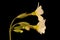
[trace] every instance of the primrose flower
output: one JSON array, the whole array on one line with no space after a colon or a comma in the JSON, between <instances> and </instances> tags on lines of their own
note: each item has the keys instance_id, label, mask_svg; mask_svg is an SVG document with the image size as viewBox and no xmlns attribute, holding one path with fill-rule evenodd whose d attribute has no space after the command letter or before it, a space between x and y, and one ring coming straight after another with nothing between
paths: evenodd
<instances>
[{"instance_id":1,"label":"primrose flower","mask_svg":"<svg viewBox=\"0 0 60 40\"><path fill-rule=\"evenodd\" d=\"M44 12L41 5L40 7L38 3L38 5L37 9L33 12L32 13L32 14L37 16L39 21L36 26L33 26L34 30L35 28L36 30L37 31L41 34L45 33L46 25L45 27L45 22L46 20L42 18L44 17L41 16Z\"/></svg>"},{"instance_id":2,"label":"primrose flower","mask_svg":"<svg viewBox=\"0 0 60 40\"><path fill-rule=\"evenodd\" d=\"M40 34L45 33L46 26L45 25L45 20L41 21L36 25L38 25L38 29L37 30Z\"/></svg>"}]
</instances>

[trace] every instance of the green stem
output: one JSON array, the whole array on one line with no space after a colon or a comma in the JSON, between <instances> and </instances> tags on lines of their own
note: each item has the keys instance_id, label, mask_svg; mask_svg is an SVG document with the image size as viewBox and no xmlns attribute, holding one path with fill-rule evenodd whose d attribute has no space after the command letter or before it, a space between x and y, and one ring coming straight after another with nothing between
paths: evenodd
<instances>
[{"instance_id":1,"label":"green stem","mask_svg":"<svg viewBox=\"0 0 60 40\"><path fill-rule=\"evenodd\" d=\"M12 25L16 18L14 18L10 25L9 32L9 40L11 40L11 32L13 28L13 26Z\"/></svg>"}]
</instances>

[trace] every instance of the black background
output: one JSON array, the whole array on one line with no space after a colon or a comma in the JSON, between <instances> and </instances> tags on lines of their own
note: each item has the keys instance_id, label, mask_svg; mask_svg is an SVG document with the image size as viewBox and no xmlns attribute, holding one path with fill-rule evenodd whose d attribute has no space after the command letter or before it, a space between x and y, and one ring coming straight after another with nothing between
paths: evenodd
<instances>
[{"instance_id":1,"label":"black background","mask_svg":"<svg viewBox=\"0 0 60 40\"><path fill-rule=\"evenodd\" d=\"M40 34L35 31L36 30L31 29L31 31L27 32L29 31L23 30L26 31L22 34L21 34L17 33L19 34L12 32L14 33L11 33L15 35L12 35L12 40L17 40L15 39L26 40L48 40L48 27L49 29L48 22L48 1L46 0L19 0L21 1L15 0L17 1L0 1L2 2L1 5L0 9L1 7L0 11L1 9L0 18L0 24L1 36L1 40L9 40L9 26L14 17L15 17L21 13L25 12L30 13L34 11L37 7L38 2L40 2L40 5L42 5L44 12L43 16L46 20L46 28L47 26L46 33L45 34L41 36ZM22 39L20 39L20 38L21 38Z\"/></svg>"}]
</instances>

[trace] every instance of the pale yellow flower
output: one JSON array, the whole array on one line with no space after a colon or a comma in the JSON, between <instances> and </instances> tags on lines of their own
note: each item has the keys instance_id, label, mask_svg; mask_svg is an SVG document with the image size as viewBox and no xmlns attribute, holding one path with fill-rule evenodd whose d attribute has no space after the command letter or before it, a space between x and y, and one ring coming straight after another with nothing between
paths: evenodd
<instances>
[{"instance_id":1,"label":"pale yellow flower","mask_svg":"<svg viewBox=\"0 0 60 40\"><path fill-rule=\"evenodd\" d=\"M38 22L38 24L33 26L33 30L34 28L38 33L43 34L45 33L46 26L45 25L45 20L44 20L40 22Z\"/></svg>"},{"instance_id":2,"label":"pale yellow flower","mask_svg":"<svg viewBox=\"0 0 60 40\"><path fill-rule=\"evenodd\" d=\"M35 11L37 16L42 15L44 12L42 8L42 6L40 6L35 10L37 11Z\"/></svg>"},{"instance_id":3,"label":"pale yellow flower","mask_svg":"<svg viewBox=\"0 0 60 40\"><path fill-rule=\"evenodd\" d=\"M41 34L45 33L46 25L45 27L45 22L46 20L41 16L44 12L41 5L40 7L39 5L39 3L37 8L33 13L32 11L32 15L36 15L37 16L39 21L36 26L33 26L34 30L35 28L36 30L37 31Z\"/></svg>"},{"instance_id":4,"label":"pale yellow flower","mask_svg":"<svg viewBox=\"0 0 60 40\"><path fill-rule=\"evenodd\" d=\"M45 20L42 20L44 21L40 21L37 25L38 25L38 27L37 31L41 34L45 33L46 26L45 25Z\"/></svg>"}]
</instances>

